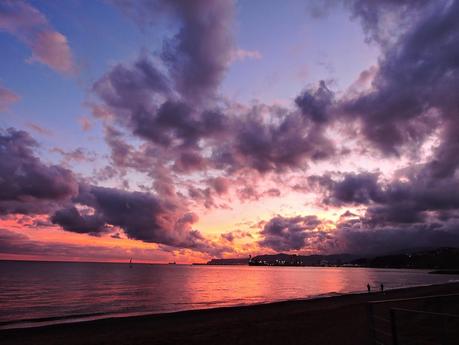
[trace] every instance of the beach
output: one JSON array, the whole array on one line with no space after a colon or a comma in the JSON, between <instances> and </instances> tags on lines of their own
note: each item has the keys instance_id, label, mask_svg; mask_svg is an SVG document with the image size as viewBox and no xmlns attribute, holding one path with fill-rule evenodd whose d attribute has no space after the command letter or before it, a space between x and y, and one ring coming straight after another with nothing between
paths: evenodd
<instances>
[{"instance_id":1,"label":"beach","mask_svg":"<svg viewBox=\"0 0 459 345\"><path fill-rule=\"evenodd\" d=\"M141 316L102 319L84 322L62 324L32 328L5 330L0 331L0 343L4 345L22 344L47 345L65 344L70 345L95 344L210 344L368 344L369 335L367 309L367 301L374 301L459 293L459 282L438 285L397 289L383 292L352 294L303 300L296 300L239 307L230 307Z\"/></svg>"}]
</instances>

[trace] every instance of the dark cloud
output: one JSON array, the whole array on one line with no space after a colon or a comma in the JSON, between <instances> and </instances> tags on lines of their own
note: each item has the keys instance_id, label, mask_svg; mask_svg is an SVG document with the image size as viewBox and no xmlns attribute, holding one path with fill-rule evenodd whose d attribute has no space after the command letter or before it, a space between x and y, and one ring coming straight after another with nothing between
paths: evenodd
<instances>
[{"instance_id":1,"label":"dark cloud","mask_svg":"<svg viewBox=\"0 0 459 345\"><path fill-rule=\"evenodd\" d=\"M353 117L357 116L361 121L363 135L384 153L400 155L402 148L408 144L415 148L436 128L447 128L457 123L459 104L455 91L459 86L459 20L459 3L455 1L385 1L377 2L353 1L352 6L355 15L363 21L364 27L372 38L381 45L383 54L379 62L379 69L372 83L372 91L344 102L343 109ZM444 136L445 145L449 146L451 136ZM394 28L394 32L386 32L388 27ZM386 35L395 39L385 40Z\"/></svg>"},{"instance_id":2,"label":"dark cloud","mask_svg":"<svg viewBox=\"0 0 459 345\"><path fill-rule=\"evenodd\" d=\"M115 66L106 74L99 79L93 86L99 97L107 104L122 111L129 111L138 107L143 107L138 111L148 111L155 107L155 100L152 96L156 95L160 96L168 95L170 92L169 82L162 72L159 71L147 56L141 55L134 64L128 66L121 64Z\"/></svg>"},{"instance_id":3,"label":"dark cloud","mask_svg":"<svg viewBox=\"0 0 459 345\"><path fill-rule=\"evenodd\" d=\"M61 226L68 231L98 235L108 231L110 227L116 227L123 230L127 237L149 243L156 243L177 248L186 248L213 254L220 254L225 251L231 251L230 248L223 247L207 239L197 230L193 229L193 225L198 219L196 214L188 212L182 207L171 202L166 199L160 199L153 194L140 192L131 192L118 189L84 185L80 185L80 193L73 199L74 205L57 211L51 217L52 222Z\"/></svg>"},{"instance_id":4,"label":"dark cloud","mask_svg":"<svg viewBox=\"0 0 459 345\"><path fill-rule=\"evenodd\" d=\"M325 133L335 125L356 125L355 134L360 143L370 143L385 155L403 156L408 150L417 151L431 134L438 140L427 163L409 167L391 180L377 173L339 173L308 177L308 186L296 185L298 189L323 193L325 206L352 206L367 210L361 217L349 212L342 215L335 232L320 230L322 223L315 216L286 218L279 216L264 224L259 244L267 248L286 251L313 248L320 250L380 251L408 245L411 237L413 245L423 245L430 241L439 244L457 241L456 218L459 206L457 169L459 162L459 97L459 1L346 1L354 16L361 21L369 41L379 46L381 54L378 65L359 77L358 83L371 84L369 89L356 88L339 100L323 81L299 94L292 109L276 106L257 105L247 108L218 98L218 88L232 56L232 19L234 8L232 1L172 1L117 2L126 13L144 24L151 24L161 13L179 20L177 31L165 41L156 56L144 54L131 64L117 64L94 84L93 89L102 102L94 107L94 114L104 120L105 139L111 150L112 165L100 172L105 178L126 177L128 168L140 171L153 180L150 192L132 192L81 183L78 195L76 178L70 171L55 165L46 165L33 155L37 144L24 132L8 130L0 138L0 213L54 212L50 220L69 231L99 234L116 227L130 238L175 247L218 253L229 250L210 241L194 228L198 218L186 208L189 202L198 202L207 207L220 207L218 200L228 195L231 183L239 200L257 200L264 196L280 196L280 189L260 186L256 184L271 173L281 174L292 170L303 171L309 164L341 155L337 139L331 140ZM183 175L197 173L205 175L199 183L184 182ZM234 241L236 232L221 235L227 241ZM142 140L131 140L131 134Z\"/></svg>"},{"instance_id":5,"label":"dark cloud","mask_svg":"<svg viewBox=\"0 0 459 345\"><path fill-rule=\"evenodd\" d=\"M263 173L271 171L282 172L286 170L306 168L308 161L317 161L331 157L335 151L334 143L324 136L323 131L310 124L299 114L295 112L290 112L274 107L255 107L245 116L235 121L231 132L233 140L214 148L212 160L217 167L235 170L248 167ZM270 120L266 122L266 116L262 115L269 111Z\"/></svg>"},{"instance_id":6,"label":"dark cloud","mask_svg":"<svg viewBox=\"0 0 459 345\"><path fill-rule=\"evenodd\" d=\"M230 108L197 111L191 104L171 98L163 94L159 98L157 91L144 86L144 83L134 83L129 87L117 84L119 79L123 82L130 79L144 80L135 75L140 73L135 66L123 68L124 74L131 70L135 77L117 78L118 68L113 69L94 85L94 89L101 97L118 123L135 135L144 139L156 148L149 154L163 160L175 162L174 167L177 172L186 173L213 168L232 171L248 168L264 173L271 171L282 171L307 167L308 161L317 161L327 159L335 154L335 144L324 135L324 130L318 117L325 117L331 102L328 88L323 83L306 102L306 94L303 94L303 113L276 107L256 106L236 116ZM122 139L121 131L111 126L106 126L106 140L112 150L113 162L119 166L125 166L133 147ZM128 164L132 167L142 171L140 164ZM144 159L145 165L152 166L151 161ZM265 113L269 114L268 121Z\"/></svg>"},{"instance_id":7,"label":"dark cloud","mask_svg":"<svg viewBox=\"0 0 459 345\"><path fill-rule=\"evenodd\" d=\"M356 205L366 207L366 213L361 217L343 218L335 234L341 249L352 251L376 252L381 253L388 250L424 246L458 245L458 238L456 213L459 206L455 191L459 185L457 174L459 146L457 138L459 103L455 90L459 88L459 3L455 1L383 1L379 2L363 1L348 1L354 16L360 19L369 39L380 46L382 55L370 89L340 101L341 119L358 119L365 139L386 154L401 155L406 150L417 150L430 134L437 132L439 142L425 164L412 165L395 175L394 180L381 180L378 174L367 173L314 176L308 179L311 189L324 193L324 203L335 206Z\"/></svg>"},{"instance_id":8,"label":"dark cloud","mask_svg":"<svg viewBox=\"0 0 459 345\"><path fill-rule=\"evenodd\" d=\"M156 174L158 178L155 182L156 194L126 191L114 188L105 188L87 184L77 180L74 174L69 170L56 165L45 165L33 154L39 145L26 131L18 131L11 128L0 134L0 214L51 214L50 221L68 231L100 235L114 228L122 229L128 238L175 247L215 253L230 250L214 243L203 237L200 232L192 227L197 220L197 216L187 211L185 204L175 193L167 174L161 176L161 168L157 169Z\"/></svg>"},{"instance_id":9,"label":"dark cloud","mask_svg":"<svg viewBox=\"0 0 459 345\"><path fill-rule=\"evenodd\" d=\"M343 250L354 250L358 247L369 253L374 246L380 253L391 248L403 249L405 247L426 246L430 240L432 246L447 245L451 239L451 245L457 245L459 237L457 224L459 204L459 198L455 192L459 185L459 180L456 176L439 179L431 172L431 164L427 164L400 171L396 179L385 181L378 181L378 175L366 173L356 174L346 174L336 181L329 176L319 179L315 178L314 181L326 181L322 184L325 204L336 206L354 205L366 207L364 215L360 217L348 211L341 216L335 235Z\"/></svg>"},{"instance_id":10,"label":"dark cloud","mask_svg":"<svg viewBox=\"0 0 459 345\"><path fill-rule=\"evenodd\" d=\"M101 224L108 224L122 228L130 239L131 238L148 242L164 243L168 244L172 243L176 240L173 233L169 233L166 228L172 220L167 217L177 209L174 205L163 205L157 198L150 194L138 192L130 192L117 189L82 185L79 193L74 202L94 209L94 215L89 219ZM59 211L53 216L53 221L65 227L65 223L59 223L60 220L66 220L65 217L60 216L59 212L63 212L63 215L69 215L69 210ZM83 217L77 212L76 218L79 219ZM76 208L71 213L75 214ZM98 229L103 230L102 225ZM94 228L94 233L98 230Z\"/></svg>"},{"instance_id":11,"label":"dark cloud","mask_svg":"<svg viewBox=\"0 0 459 345\"><path fill-rule=\"evenodd\" d=\"M175 99L166 85L168 85L167 77L156 70L152 61L145 56L141 56L137 62L130 66L117 65L94 84L93 89L104 102L109 112L114 116L118 123L130 129L132 133L155 144L165 147L176 146L196 146L198 139L212 136L223 131L225 127L225 117L217 110L195 111L191 104ZM154 69L156 73L149 71Z\"/></svg>"},{"instance_id":12,"label":"dark cloud","mask_svg":"<svg viewBox=\"0 0 459 345\"><path fill-rule=\"evenodd\" d=\"M333 92L329 89L324 81L320 81L318 89L310 89L306 90L295 99L295 103L301 110L303 115L308 118L312 121L318 123L324 123L328 121L330 116L330 110L333 100L334 96Z\"/></svg>"},{"instance_id":13,"label":"dark cloud","mask_svg":"<svg viewBox=\"0 0 459 345\"><path fill-rule=\"evenodd\" d=\"M320 125L328 120L334 96L323 81L316 87L307 90L295 100L302 112L276 108L269 109L269 120L259 112L266 111L266 107L255 107L248 111L235 110L239 106L213 98L232 55L232 29L233 1L203 1L184 1L141 1L128 6L129 2L115 1L125 13L144 25L153 23L160 12L178 18L179 26L178 32L173 38L164 40L162 53L153 60L144 54L133 65L117 65L94 84L94 90L105 105L97 107L97 113L109 114L116 119L117 124L129 129L131 133L146 140L161 149L155 152L166 160L175 162L174 167L177 172L186 173L214 168L233 171L245 168L255 169L263 173L274 170L279 172L288 169L306 168L308 160L323 160L334 154L334 144L326 137ZM106 138L112 149L127 151L127 146L114 146L112 138Z\"/></svg>"},{"instance_id":14,"label":"dark cloud","mask_svg":"<svg viewBox=\"0 0 459 345\"><path fill-rule=\"evenodd\" d=\"M235 4L233 0L224 0L220 1L202 0L195 1L177 0L136 1L112 0L124 13L132 18L141 26L153 25L165 16L175 18L178 23L178 31L173 37L165 39L160 57L166 67L176 89L187 102L195 104L201 103L214 95L232 58L234 49L233 40L233 18Z\"/></svg>"},{"instance_id":15,"label":"dark cloud","mask_svg":"<svg viewBox=\"0 0 459 345\"><path fill-rule=\"evenodd\" d=\"M323 238L324 232L315 230L321 222L316 216L286 218L279 216L277 216L265 224L263 229L260 233L263 239L258 242L261 246L270 248L277 251L286 251L303 249L311 241Z\"/></svg>"},{"instance_id":16,"label":"dark cloud","mask_svg":"<svg viewBox=\"0 0 459 345\"><path fill-rule=\"evenodd\" d=\"M456 219L455 223L451 222L442 224L435 223L429 224L419 224L407 226L391 226L372 228L362 227L362 222L347 222L339 226L334 235L337 245L333 248L328 248L334 252L346 252L364 255L378 255L392 253L403 250L407 250L419 248L430 248L459 246L459 234L457 231L458 224Z\"/></svg>"},{"instance_id":17,"label":"dark cloud","mask_svg":"<svg viewBox=\"0 0 459 345\"><path fill-rule=\"evenodd\" d=\"M413 24L417 22L422 15L425 9L425 5L429 3L429 0L394 0L378 1L353 0L349 1L344 1L345 5L349 7L353 17L359 19L369 42L375 42L383 46L387 46L408 30Z\"/></svg>"},{"instance_id":18,"label":"dark cloud","mask_svg":"<svg viewBox=\"0 0 459 345\"><path fill-rule=\"evenodd\" d=\"M200 153L193 151L185 151L180 153L174 164L174 170L183 173L189 173L198 170L198 171L206 169L207 164L206 160L205 160Z\"/></svg>"},{"instance_id":19,"label":"dark cloud","mask_svg":"<svg viewBox=\"0 0 459 345\"><path fill-rule=\"evenodd\" d=\"M181 22L181 26L178 33L171 39L164 42L162 57L168 67L177 89L185 98L194 102L204 100L213 95L218 87L221 80L232 57L233 46L232 29L232 23L234 8L234 2L230 0L217 1L205 0L194 1L178 0L164 2L172 7Z\"/></svg>"},{"instance_id":20,"label":"dark cloud","mask_svg":"<svg viewBox=\"0 0 459 345\"><path fill-rule=\"evenodd\" d=\"M383 192L378 182L378 174L366 173L355 174L351 173L345 174L342 179L336 182L334 180L330 185L328 181L322 182L324 187L330 188L330 192L325 201L328 203L337 205L346 204L368 204L372 202L377 202L382 200L383 196Z\"/></svg>"},{"instance_id":21,"label":"dark cloud","mask_svg":"<svg viewBox=\"0 0 459 345\"><path fill-rule=\"evenodd\" d=\"M98 215L82 214L74 207L70 207L65 209L61 209L55 212L51 218L52 224L58 224L66 230L79 233L87 233L96 235L104 232L105 228L105 220L103 216L99 214Z\"/></svg>"},{"instance_id":22,"label":"dark cloud","mask_svg":"<svg viewBox=\"0 0 459 345\"><path fill-rule=\"evenodd\" d=\"M231 0L214 1L210 0L187 1L183 0L128 1L124 0L112 0L125 14L132 18L142 27L158 23L165 17L172 17L178 21L178 32L172 37L164 40L160 57L168 72L176 90L190 103L199 104L213 97L234 54L233 30L232 26L235 2Z\"/></svg>"},{"instance_id":23,"label":"dark cloud","mask_svg":"<svg viewBox=\"0 0 459 345\"><path fill-rule=\"evenodd\" d=\"M57 203L63 202L76 194L78 187L76 179L71 171L56 165L47 165L34 155L34 151L38 145L36 141L25 131L19 131L11 128L0 133L0 213L44 213L51 207Z\"/></svg>"},{"instance_id":24,"label":"dark cloud","mask_svg":"<svg viewBox=\"0 0 459 345\"><path fill-rule=\"evenodd\" d=\"M367 216L360 217L347 211L336 225L336 229L327 231L322 229L321 224L324 224L314 216L286 218L278 216L268 221L260 233L262 238L259 242L260 246L272 249L278 252L283 251L309 251L321 253L348 253L371 256L392 253L404 250L411 250L423 248L429 248L459 246L459 214L455 213L446 217L442 220L439 218L429 221L409 223L398 222L384 223L369 223ZM224 237L230 242L233 238L232 233L227 233Z\"/></svg>"}]
</instances>

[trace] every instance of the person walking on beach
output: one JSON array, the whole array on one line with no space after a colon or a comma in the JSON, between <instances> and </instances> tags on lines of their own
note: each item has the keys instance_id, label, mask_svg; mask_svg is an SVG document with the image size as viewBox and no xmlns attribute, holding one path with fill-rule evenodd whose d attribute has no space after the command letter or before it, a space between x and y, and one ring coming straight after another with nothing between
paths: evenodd
<instances>
[{"instance_id":1,"label":"person walking on beach","mask_svg":"<svg viewBox=\"0 0 459 345\"><path fill-rule=\"evenodd\" d=\"M370 285L368 282L367 287L368 293L370 293L371 289Z\"/></svg>"},{"instance_id":2,"label":"person walking on beach","mask_svg":"<svg viewBox=\"0 0 459 345\"><path fill-rule=\"evenodd\" d=\"M382 282L380 285L381 292L384 292L384 285Z\"/></svg>"}]
</instances>

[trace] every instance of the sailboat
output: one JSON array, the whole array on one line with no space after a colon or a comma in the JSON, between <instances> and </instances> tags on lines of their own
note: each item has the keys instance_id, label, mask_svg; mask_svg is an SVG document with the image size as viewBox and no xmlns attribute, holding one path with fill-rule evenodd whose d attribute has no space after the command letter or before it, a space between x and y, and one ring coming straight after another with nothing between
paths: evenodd
<instances>
[{"instance_id":1,"label":"sailboat","mask_svg":"<svg viewBox=\"0 0 459 345\"><path fill-rule=\"evenodd\" d=\"M130 259L129 266L130 268L134 267L132 265L132 257Z\"/></svg>"}]
</instances>

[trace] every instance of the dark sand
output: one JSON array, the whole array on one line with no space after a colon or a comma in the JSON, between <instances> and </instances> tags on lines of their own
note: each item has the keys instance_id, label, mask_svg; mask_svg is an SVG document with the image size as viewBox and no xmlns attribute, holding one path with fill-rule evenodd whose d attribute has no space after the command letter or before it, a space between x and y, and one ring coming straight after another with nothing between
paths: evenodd
<instances>
[{"instance_id":1,"label":"dark sand","mask_svg":"<svg viewBox=\"0 0 459 345\"><path fill-rule=\"evenodd\" d=\"M107 344L113 345L124 344L256 344L353 344L368 344L368 324L366 308L366 302L387 299L416 297L430 295L459 293L459 282L441 285L401 289L389 291L384 294L379 293L347 295L299 301L290 301L243 307L236 307L191 311L157 315L117 318L33 328L0 331L0 345L16 344L38 345Z\"/></svg>"}]
</instances>

